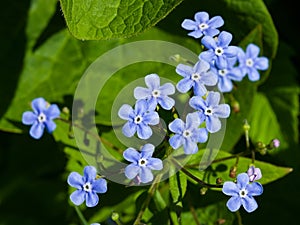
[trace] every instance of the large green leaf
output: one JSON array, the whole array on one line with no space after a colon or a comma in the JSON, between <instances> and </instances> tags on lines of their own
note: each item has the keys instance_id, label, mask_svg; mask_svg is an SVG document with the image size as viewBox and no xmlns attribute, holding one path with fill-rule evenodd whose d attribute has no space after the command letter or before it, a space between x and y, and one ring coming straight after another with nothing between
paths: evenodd
<instances>
[{"instance_id":1,"label":"large green leaf","mask_svg":"<svg viewBox=\"0 0 300 225\"><path fill-rule=\"evenodd\" d=\"M183 0L166 0L160 1L150 0L120 0L116 1L94 0L60 0L62 9L70 32L77 38L83 40L96 40L114 38L127 37L141 32L149 28L154 25L163 18Z\"/></svg>"}]
</instances>

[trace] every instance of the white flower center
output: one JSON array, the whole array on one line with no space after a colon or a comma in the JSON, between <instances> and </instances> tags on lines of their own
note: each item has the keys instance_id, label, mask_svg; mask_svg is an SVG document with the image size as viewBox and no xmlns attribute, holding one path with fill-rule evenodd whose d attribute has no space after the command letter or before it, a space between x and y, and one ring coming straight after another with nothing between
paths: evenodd
<instances>
[{"instance_id":1,"label":"white flower center","mask_svg":"<svg viewBox=\"0 0 300 225\"><path fill-rule=\"evenodd\" d=\"M153 90L152 92L152 96L156 98L160 96L160 91L158 90Z\"/></svg>"},{"instance_id":2,"label":"white flower center","mask_svg":"<svg viewBox=\"0 0 300 225\"><path fill-rule=\"evenodd\" d=\"M191 80L198 81L199 80L201 76L199 76L201 75L197 73L193 73L191 78L193 79Z\"/></svg>"},{"instance_id":3,"label":"white flower center","mask_svg":"<svg viewBox=\"0 0 300 225\"><path fill-rule=\"evenodd\" d=\"M225 69L220 69L222 70L218 70L218 73L220 76L224 76L229 72Z\"/></svg>"},{"instance_id":4,"label":"white flower center","mask_svg":"<svg viewBox=\"0 0 300 225\"><path fill-rule=\"evenodd\" d=\"M209 107L207 109L206 107L204 114L205 112L205 115L209 116L213 114L213 110Z\"/></svg>"},{"instance_id":5,"label":"white flower center","mask_svg":"<svg viewBox=\"0 0 300 225\"><path fill-rule=\"evenodd\" d=\"M40 113L38 117L39 124L40 123L47 121L46 120L46 115L44 113Z\"/></svg>"},{"instance_id":6,"label":"white flower center","mask_svg":"<svg viewBox=\"0 0 300 225\"><path fill-rule=\"evenodd\" d=\"M146 166L147 162L147 160L143 158L139 159L138 165L141 166Z\"/></svg>"},{"instance_id":7,"label":"white flower center","mask_svg":"<svg viewBox=\"0 0 300 225\"><path fill-rule=\"evenodd\" d=\"M186 137L190 137L192 134L192 132L188 130L184 130L183 132L183 136Z\"/></svg>"},{"instance_id":8,"label":"white flower center","mask_svg":"<svg viewBox=\"0 0 300 225\"><path fill-rule=\"evenodd\" d=\"M246 65L249 67L252 67L253 65L254 64L252 59L250 58L249 57L246 61Z\"/></svg>"},{"instance_id":9,"label":"white flower center","mask_svg":"<svg viewBox=\"0 0 300 225\"><path fill-rule=\"evenodd\" d=\"M219 47L218 46L215 50L215 54L218 56L221 56L224 52L223 48Z\"/></svg>"},{"instance_id":10,"label":"white flower center","mask_svg":"<svg viewBox=\"0 0 300 225\"><path fill-rule=\"evenodd\" d=\"M88 182L83 185L83 190L87 192L91 192L92 190L92 184L91 186L90 182Z\"/></svg>"},{"instance_id":11,"label":"white flower center","mask_svg":"<svg viewBox=\"0 0 300 225\"><path fill-rule=\"evenodd\" d=\"M247 191L246 189L241 189L239 193L240 197L242 198L246 197L248 192Z\"/></svg>"},{"instance_id":12,"label":"white flower center","mask_svg":"<svg viewBox=\"0 0 300 225\"><path fill-rule=\"evenodd\" d=\"M143 120L141 116L136 116L134 120L134 123L138 124L142 122L142 120Z\"/></svg>"},{"instance_id":13,"label":"white flower center","mask_svg":"<svg viewBox=\"0 0 300 225\"><path fill-rule=\"evenodd\" d=\"M206 23L202 23L198 25L199 29L202 31L208 28L209 27Z\"/></svg>"}]
</instances>

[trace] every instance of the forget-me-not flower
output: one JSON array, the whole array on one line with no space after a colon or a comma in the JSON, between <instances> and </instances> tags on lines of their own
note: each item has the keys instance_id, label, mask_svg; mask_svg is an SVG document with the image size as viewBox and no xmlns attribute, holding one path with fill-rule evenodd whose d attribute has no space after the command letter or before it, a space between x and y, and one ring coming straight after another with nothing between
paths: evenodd
<instances>
[{"instance_id":1,"label":"forget-me-not flower","mask_svg":"<svg viewBox=\"0 0 300 225\"><path fill-rule=\"evenodd\" d=\"M229 117L230 113L230 108L228 104L219 104L220 100L220 94L221 93L217 92L210 91L206 97L206 99L200 96L193 96L190 100L189 102L190 106L197 110L198 110L198 114L200 118L206 122L206 128L210 133L214 133L220 130L221 128L221 122L219 118L225 118Z\"/></svg>"},{"instance_id":2,"label":"forget-me-not flower","mask_svg":"<svg viewBox=\"0 0 300 225\"><path fill-rule=\"evenodd\" d=\"M193 67L182 64L179 64L176 68L176 73L184 77L183 79L178 82L176 86L179 92L184 93L188 92L192 87L195 95L197 95L202 96L206 94L207 90L205 86L205 85L210 86L215 86L218 80L217 75L213 72L208 70L211 68L209 63L202 60L199 60Z\"/></svg>"},{"instance_id":3,"label":"forget-me-not flower","mask_svg":"<svg viewBox=\"0 0 300 225\"><path fill-rule=\"evenodd\" d=\"M210 63L214 62L218 68L226 68L227 66L227 59L236 56L238 52L238 47L234 46L229 46L230 43L232 39L232 35L228 32L224 31L222 31L218 36L216 41L213 37L207 36L203 37L201 41L201 42L207 49L207 50L200 53L199 58L206 61Z\"/></svg>"},{"instance_id":4,"label":"forget-me-not flower","mask_svg":"<svg viewBox=\"0 0 300 225\"><path fill-rule=\"evenodd\" d=\"M86 166L84 169L84 174L82 177L79 173L75 172L70 173L67 180L68 184L73 187L77 188L77 190L73 192L70 196L70 200L76 205L81 205L85 200L86 202L86 206L89 207L93 207L97 205L99 201L99 197L98 197L97 193L105 193L107 190L107 184L106 180L102 178L96 179L97 173L96 168L92 166Z\"/></svg>"},{"instance_id":5,"label":"forget-me-not flower","mask_svg":"<svg viewBox=\"0 0 300 225\"><path fill-rule=\"evenodd\" d=\"M177 149L181 146L183 145L183 147L185 154L193 154L197 152L198 148L197 143L203 143L207 141L208 136L207 132L205 128L199 128L201 122L200 118L196 112L192 113L189 113L186 118L186 123L185 123L180 119L178 118L173 121L169 124L169 129L176 134L169 139L169 142L172 148Z\"/></svg>"},{"instance_id":6,"label":"forget-me-not flower","mask_svg":"<svg viewBox=\"0 0 300 225\"><path fill-rule=\"evenodd\" d=\"M59 117L60 113L60 111L57 105L56 104L52 104L50 105L44 98L40 97L35 99L31 102L31 104L33 111L27 111L23 113L22 118L22 123L26 125L31 125L30 131L29 132L31 137L38 139L43 135L45 127L48 132L48 133L52 133L55 129L56 125L53 120Z\"/></svg>"},{"instance_id":7,"label":"forget-me-not flower","mask_svg":"<svg viewBox=\"0 0 300 225\"><path fill-rule=\"evenodd\" d=\"M129 179L133 179L137 177L139 181L143 183L147 183L153 180L153 175L151 170L161 170L163 167L162 159L154 158L152 156L154 152L154 145L150 144L146 144L142 147L140 152L133 148L129 148L124 151L123 156L127 161L131 162L132 163L125 167L125 176Z\"/></svg>"},{"instance_id":8,"label":"forget-me-not flower","mask_svg":"<svg viewBox=\"0 0 300 225\"><path fill-rule=\"evenodd\" d=\"M241 70L244 76L248 74L248 77L250 81L256 81L260 79L260 75L258 71L259 70L263 70L261 71L267 70L269 66L269 62L268 58L261 56L263 57L258 57L260 51L259 47L253 44L249 44L246 49L246 53L240 48L238 52L239 67Z\"/></svg>"},{"instance_id":9,"label":"forget-me-not flower","mask_svg":"<svg viewBox=\"0 0 300 225\"><path fill-rule=\"evenodd\" d=\"M126 104L122 105L120 109L119 110L118 114L121 119L128 120L124 125L122 129L123 134L128 137L132 137L137 132L137 136L142 139L148 139L153 134L152 130L149 125L157 125L159 122L159 117L158 113L152 110L149 110L149 106L146 100L142 99L137 101L134 110L130 105Z\"/></svg>"},{"instance_id":10,"label":"forget-me-not flower","mask_svg":"<svg viewBox=\"0 0 300 225\"><path fill-rule=\"evenodd\" d=\"M262 194L263 192L263 188L261 184L257 182L255 182L249 183L249 177L246 173L242 173L237 176L237 183L235 183L231 181L226 181L223 185L222 192L227 195L232 197L228 200L226 206L227 204L228 209L233 212L237 211L240 207L242 205L246 211L250 213L257 209L258 205L256 201L253 197L253 196L257 196Z\"/></svg>"},{"instance_id":11,"label":"forget-me-not flower","mask_svg":"<svg viewBox=\"0 0 300 225\"><path fill-rule=\"evenodd\" d=\"M223 93L232 91L233 87L233 82L231 81L241 81L243 78L244 77L240 69L236 66L235 66L237 61L237 57L232 57L234 58L228 58L227 62L227 67L223 68L219 68L215 65L211 65L211 71L212 71L218 75L218 89Z\"/></svg>"},{"instance_id":12,"label":"forget-me-not flower","mask_svg":"<svg viewBox=\"0 0 300 225\"><path fill-rule=\"evenodd\" d=\"M170 83L166 83L161 86L160 85L160 77L156 74L150 74L145 77L145 81L146 85L149 88L140 87L136 87L134 90L134 97L138 100L143 99L147 100L147 101L149 105L149 109L155 109L158 103L163 109L170 110L175 104L175 100L167 96L175 93L175 89L174 85Z\"/></svg>"},{"instance_id":13,"label":"forget-me-not flower","mask_svg":"<svg viewBox=\"0 0 300 225\"><path fill-rule=\"evenodd\" d=\"M247 173L249 177L250 182L252 182L256 180L259 180L262 176L262 174L260 169L253 166L250 166L248 170L247 169Z\"/></svg>"},{"instance_id":14,"label":"forget-me-not flower","mask_svg":"<svg viewBox=\"0 0 300 225\"><path fill-rule=\"evenodd\" d=\"M182 23L181 25L184 29L188 30L192 30L193 31L187 34L195 38L200 38L204 35L212 36L212 37L216 35L220 32L217 28L223 26L224 22L224 21L221 16L215 16L210 19L209 18L209 14L206 12L197 12L194 17L195 21L189 19L185 19Z\"/></svg>"}]
</instances>

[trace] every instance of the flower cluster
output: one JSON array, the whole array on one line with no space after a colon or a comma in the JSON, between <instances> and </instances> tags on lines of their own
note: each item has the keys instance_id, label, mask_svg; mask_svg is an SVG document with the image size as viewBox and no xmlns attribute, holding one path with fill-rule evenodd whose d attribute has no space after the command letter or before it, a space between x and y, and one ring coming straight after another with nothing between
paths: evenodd
<instances>
[{"instance_id":1,"label":"flower cluster","mask_svg":"<svg viewBox=\"0 0 300 225\"><path fill-rule=\"evenodd\" d=\"M218 87L221 92L230 92L233 88L233 81L241 81L247 74L250 81L256 81L260 79L259 71L268 70L269 64L267 57L259 57L260 49L257 45L251 43L247 46L245 51L240 47L230 45L232 38L232 34L226 31L220 31L216 28L223 26L224 22L220 16L216 16L210 19L208 13L204 12L199 12L195 14L195 21L186 18L182 23L182 28L193 31L187 34L197 39L202 37L201 42L205 49L204 51L199 54L199 60L202 60L210 64L205 66L200 70L198 61L194 67L189 67L182 64L178 65L178 73L186 78L185 81L180 83L179 90L185 92L192 86L195 95L203 95L205 90L201 84L214 85L217 83ZM216 78L211 78L208 80L205 72L208 70L216 75L218 82L214 82ZM198 76L202 73L202 76Z\"/></svg>"}]
</instances>

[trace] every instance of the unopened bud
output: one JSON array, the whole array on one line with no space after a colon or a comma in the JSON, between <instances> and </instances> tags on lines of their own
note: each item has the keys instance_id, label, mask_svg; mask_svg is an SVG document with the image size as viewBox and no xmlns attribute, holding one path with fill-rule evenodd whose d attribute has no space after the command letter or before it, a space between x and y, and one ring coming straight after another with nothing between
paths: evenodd
<instances>
[{"instance_id":1,"label":"unopened bud","mask_svg":"<svg viewBox=\"0 0 300 225\"><path fill-rule=\"evenodd\" d=\"M115 212L113 212L111 217L113 221L118 221L119 219L119 214Z\"/></svg>"},{"instance_id":2,"label":"unopened bud","mask_svg":"<svg viewBox=\"0 0 300 225\"><path fill-rule=\"evenodd\" d=\"M273 139L273 141L272 139L267 147L269 150L276 148L278 148L280 145L280 141L277 139Z\"/></svg>"},{"instance_id":3,"label":"unopened bud","mask_svg":"<svg viewBox=\"0 0 300 225\"><path fill-rule=\"evenodd\" d=\"M207 187L204 187L200 188L200 195L205 195L208 189Z\"/></svg>"},{"instance_id":4,"label":"unopened bud","mask_svg":"<svg viewBox=\"0 0 300 225\"><path fill-rule=\"evenodd\" d=\"M246 119L243 126L244 131L249 131L250 130L250 126L247 121Z\"/></svg>"},{"instance_id":5,"label":"unopened bud","mask_svg":"<svg viewBox=\"0 0 300 225\"><path fill-rule=\"evenodd\" d=\"M63 107L62 112L67 115L71 114L70 113L70 111L68 107Z\"/></svg>"},{"instance_id":6,"label":"unopened bud","mask_svg":"<svg viewBox=\"0 0 300 225\"><path fill-rule=\"evenodd\" d=\"M256 152L257 150L261 155L265 155L267 151L266 145L265 144L261 142L257 142L255 145Z\"/></svg>"},{"instance_id":7,"label":"unopened bud","mask_svg":"<svg viewBox=\"0 0 300 225\"><path fill-rule=\"evenodd\" d=\"M219 177L216 179L216 184L222 184L223 183L223 179Z\"/></svg>"},{"instance_id":8,"label":"unopened bud","mask_svg":"<svg viewBox=\"0 0 300 225\"><path fill-rule=\"evenodd\" d=\"M232 108L234 113L236 113L240 112L240 105L238 101L234 100L231 104Z\"/></svg>"},{"instance_id":9,"label":"unopened bud","mask_svg":"<svg viewBox=\"0 0 300 225\"><path fill-rule=\"evenodd\" d=\"M230 176L232 178L236 178L237 171L237 167L236 166L232 166L230 169L229 177Z\"/></svg>"}]
</instances>

